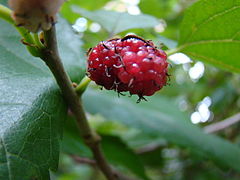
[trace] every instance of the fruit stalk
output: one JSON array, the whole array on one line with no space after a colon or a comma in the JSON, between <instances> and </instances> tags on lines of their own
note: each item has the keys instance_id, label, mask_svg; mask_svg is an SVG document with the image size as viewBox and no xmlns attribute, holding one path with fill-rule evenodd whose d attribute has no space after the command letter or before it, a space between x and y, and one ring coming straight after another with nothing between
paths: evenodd
<instances>
[{"instance_id":1,"label":"fruit stalk","mask_svg":"<svg viewBox=\"0 0 240 180\"><path fill-rule=\"evenodd\" d=\"M85 76L80 83L75 89L76 93L80 96L82 95L88 86L91 81L91 79L86 76Z\"/></svg>"},{"instance_id":2,"label":"fruit stalk","mask_svg":"<svg viewBox=\"0 0 240 180\"><path fill-rule=\"evenodd\" d=\"M41 57L47 65L53 74L61 90L65 100L75 117L76 118L80 133L86 144L91 150L96 160L98 166L104 174L108 180L116 180L117 178L113 172L110 166L107 162L100 147L100 137L91 129L86 117L81 101L79 98L72 85L72 83L64 68L62 63L58 52L56 36L55 28L54 26L49 30L44 32L44 39L46 47L42 49Z\"/></svg>"}]
</instances>

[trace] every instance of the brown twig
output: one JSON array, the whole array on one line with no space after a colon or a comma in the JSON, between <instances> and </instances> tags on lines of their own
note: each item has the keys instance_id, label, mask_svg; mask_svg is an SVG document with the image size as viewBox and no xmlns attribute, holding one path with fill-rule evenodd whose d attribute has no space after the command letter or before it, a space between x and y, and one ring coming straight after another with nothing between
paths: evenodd
<instances>
[{"instance_id":1,"label":"brown twig","mask_svg":"<svg viewBox=\"0 0 240 180\"><path fill-rule=\"evenodd\" d=\"M239 122L240 122L240 113L238 113L226 119L216 123L209 125L204 128L204 132L209 133L214 133L225 129Z\"/></svg>"},{"instance_id":2,"label":"brown twig","mask_svg":"<svg viewBox=\"0 0 240 180\"><path fill-rule=\"evenodd\" d=\"M91 166L95 168L97 166L96 161L88 158L76 156L77 155L71 155L72 158L76 163L81 164L86 164Z\"/></svg>"},{"instance_id":3,"label":"brown twig","mask_svg":"<svg viewBox=\"0 0 240 180\"><path fill-rule=\"evenodd\" d=\"M163 147L165 146L158 144L152 144L148 145L139 149L136 150L136 153L142 155L140 154L144 154L152 152L157 150L165 148Z\"/></svg>"},{"instance_id":4,"label":"brown twig","mask_svg":"<svg viewBox=\"0 0 240 180\"><path fill-rule=\"evenodd\" d=\"M88 123L81 101L73 88L72 83L64 68L59 55L57 46L56 33L54 25L50 30L44 32L44 38L45 48L42 49L40 58L41 57L47 65L53 74L62 92L64 98L69 107L76 118L80 133L86 144L91 150L96 161L98 166L101 170L108 180L114 180L118 179L107 162L100 147L100 137L96 133L92 131Z\"/></svg>"}]
</instances>

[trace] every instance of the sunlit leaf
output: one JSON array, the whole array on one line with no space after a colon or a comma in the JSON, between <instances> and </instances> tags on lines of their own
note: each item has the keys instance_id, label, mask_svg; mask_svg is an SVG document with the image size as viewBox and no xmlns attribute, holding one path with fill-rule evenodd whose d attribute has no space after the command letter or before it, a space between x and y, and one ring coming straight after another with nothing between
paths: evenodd
<instances>
[{"instance_id":1,"label":"sunlit leaf","mask_svg":"<svg viewBox=\"0 0 240 180\"><path fill-rule=\"evenodd\" d=\"M151 28L159 24L161 22L159 21L155 17L148 15L144 14L138 15L131 15L127 13L122 13L118 12L101 10L93 11L88 11L84 9L74 6L73 8L74 12L78 13L87 18L92 20L93 21L98 23L112 35L114 35L123 31L135 28Z\"/></svg>"},{"instance_id":2,"label":"sunlit leaf","mask_svg":"<svg viewBox=\"0 0 240 180\"><path fill-rule=\"evenodd\" d=\"M167 17L171 13L173 13L172 9L174 8L174 4L175 5L177 0L145 0L141 0L139 6L142 12L145 13L153 15L156 17L163 18Z\"/></svg>"},{"instance_id":3,"label":"sunlit leaf","mask_svg":"<svg viewBox=\"0 0 240 180\"><path fill-rule=\"evenodd\" d=\"M238 60L240 56L240 1L230 0L227 1L223 0L212 0L210 1L200 0L192 6L186 11L185 16L180 29L179 50L189 55L195 59L201 60L214 65L218 67L226 69L231 71L240 72L240 61Z\"/></svg>"},{"instance_id":4,"label":"sunlit leaf","mask_svg":"<svg viewBox=\"0 0 240 180\"><path fill-rule=\"evenodd\" d=\"M102 6L106 4L109 0L96 0L98 1L92 0L69 0L71 1L66 1L61 9L61 13L64 17L65 18L72 23L76 22L75 21L79 16L79 14L75 13L71 10L71 6L74 5L90 10L93 10L101 8Z\"/></svg>"}]
</instances>

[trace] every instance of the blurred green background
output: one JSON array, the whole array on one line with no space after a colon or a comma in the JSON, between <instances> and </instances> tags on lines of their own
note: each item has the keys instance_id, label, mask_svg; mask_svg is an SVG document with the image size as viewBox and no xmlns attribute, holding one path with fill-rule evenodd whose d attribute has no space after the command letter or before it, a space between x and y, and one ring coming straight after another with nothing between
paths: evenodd
<instances>
[{"instance_id":1,"label":"blurred green background","mask_svg":"<svg viewBox=\"0 0 240 180\"><path fill-rule=\"evenodd\" d=\"M84 96L84 102L91 124L103 137L103 145L104 151L109 161L113 163L115 168L132 179L173 180L234 180L240 179L240 174L231 167L238 166L230 157L223 157L232 153L225 141L229 141L239 147L240 141L239 131L240 125L237 124L215 133L220 139L215 136L207 135L202 130L208 126L238 113L240 106L240 95L239 75L213 66L182 54L176 54L169 57L170 69L170 79L169 84L151 98L147 96L148 102L135 103L136 99L122 96L118 98L116 93L107 92L106 90L101 91L93 82ZM72 0L64 4L60 15L67 19L82 42L82 46L85 52L99 42L115 36L123 36L130 33L140 36L146 39L152 39L158 46L166 50L176 47L179 37L179 31L185 10L196 1L190 0L102 0L94 1ZM70 128L75 127L70 124L64 134L64 138L60 160L59 171L52 174L53 179L62 180L99 180L104 179L99 171L89 162L84 162L83 157L91 157L90 153L82 143L78 142L77 137ZM152 23L146 24L142 23L141 19L136 19L136 25L131 28L125 27L124 17L119 16L119 21L122 29L118 31L114 25L107 25L115 22L117 16L105 14L105 10L128 13L132 15L147 14L155 18Z\"/></svg>"},{"instance_id":2,"label":"blurred green background","mask_svg":"<svg viewBox=\"0 0 240 180\"><path fill-rule=\"evenodd\" d=\"M65 2L62 8L56 25L61 57L70 76L74 82L79 83L85 74L86 54L89 48L94 46L100 42L115 37L122 37L128 34L135 34L146 39L151 39L158 47L163 49L170 54L168 58L170 79L168 85L151 97L146 97L147 102L136 103L138 97L118 96L116 92L103 90L92 81L83 96L83 101L90 124L102 137L102 147L107 159L116 171L122 175L124 180L240 180L240 138L239 134L240 126L239 122L240 94L239 76L240 68L240 22L240 2L233 0L202 0L196 1L190 0L70 0ZM1 20L0 25L0 42L1 56L0 67L1 83L0 95L1 101L6 103L0 104L0 126L0 143L4 140L7 148L0 144L0 178L8 176L10 166L14 177L32 177L33 174L42 178L47 178L49 169L56 169L59 148L58 143L61 139L60 159L58 171L51 171L51 180L104 180L102 173L97 169L91 153L79 137L72 115L67 113L67 108L62 99L55 82L44 63L29 55L25 47L20 43L20 37L12 26ZM219 122L225 122L226 118L234 124L218 130ZM5 0L0 0L0 4L7 4ZM62 137L62 125L64 130Z\"/></svg>"}]
</instances>

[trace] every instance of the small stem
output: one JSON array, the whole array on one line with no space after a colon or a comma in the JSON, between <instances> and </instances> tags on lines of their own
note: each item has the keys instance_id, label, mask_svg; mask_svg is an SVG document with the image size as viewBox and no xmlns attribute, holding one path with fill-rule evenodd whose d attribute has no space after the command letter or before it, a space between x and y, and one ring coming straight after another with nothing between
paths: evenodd
<instances>
[{"instance_id":1,"label":"small stem","mask_svg":"<svg viewBox=\"0 0 240 180\"><path fill-rule=\"evenodd\" d=\"M13 19L11 17L11 10L8 8L0 4L0 17L9 23L15 25Z\"/></svg>"},{"instance_id":2,"label":"small stem","mask_svg":"<svg viewBox=\"0 0 240 180\"><path fill-rule=\"evenodd\" d=\"M26 45L27 49L32 56L39 57L41 56L41 54L39 50L37 45L36 45L34 40L31 34L24 28L20 28L15 26L18 31L23 38L24 38L24 42L25 42L30 45Z\"/></svg>"},{"instance_id":3,"label":"small stem","mask_svg":"<svg viewBox=\"0 0 240 180\"><path fill-rule=\"evenodd\" d=\"M38 33L34 33L33 38L34 36L35 43L38 47L38 48L42 49L40 48L44 48L44 46L41 42L39 38L39 34Z\"/></svg>"},{"instance_id":4,"label":"small stem","mask_svg":"<svg viewBox=\"0 0 240 180\"><path fill-rule=\"evenodd\" d=\"M24 28L20 27L18 27L16 26L14 21L11 16L12 11L8 8L0 4L0 18L4 19L4 20L13 25L14 25L17 30L24 39L24 43L25 42L33 46L27 46L27 48L30 53L31 54L36 57L39 57L40 55L40 53L38 49L36 48L38 47L34 47L35 43L33 38L31 34L30 35L29 31Z\"/></svg>"},{"instance_id":5,"label":"small stem","mask_svg":"<svg viewBox=\"0 0 240 180\"><path fill-rule=\"evenodd\" d=\"M76 93L80 96L81 96L88 86L91 81L91 79L89 77L85 76L80 83L75 89Z\"/></svg>"},{"instance_id":6,"label":"small stem","mask_svg":"<svg viewBox=\"0 0 240 180\"><path fill-rule=\"evenodd\" d=\"M235 124L240 122L240 113L238 113L228 118L216 123L208 125L209 126L204 127L204 132L207 133L215 133L219 131L223 130Z\"/></svg>"},{"instance_id":7,"label":"small stem","mask_svg":"<svg viewBox=\"0 0 240 180\"><path fill-rule=\"evenodd\" d=\"M58 53L57 43L56 36L55 28L54 26L49 30L44 32L44 41L46 45L46 48L42 49L42 53L41 57L45 62L53 74L62 92L64 98L69 107L76 118L80 133L83 138L85 143L91 150L96 160L98 166L104 174L108 180L116 180L117 178L113 172L110 166L107 162L100 147L100 138L90 127L85 114L81 101L79 99L78 95L72 85L72 83L64 68Z\"/></svg>"},{"instance_id":8,"label":"small stem","mask_svg":"<svg viewBox=\"0 0 240 180\"><path fill-rule=\"evenodd\" d=\"M139 149L136 150L136 152L139 156L140 155L151 152L165 148L165 146L157 144L151 144L149 145L148 145Z\"/></svg>"}]
</instances>

